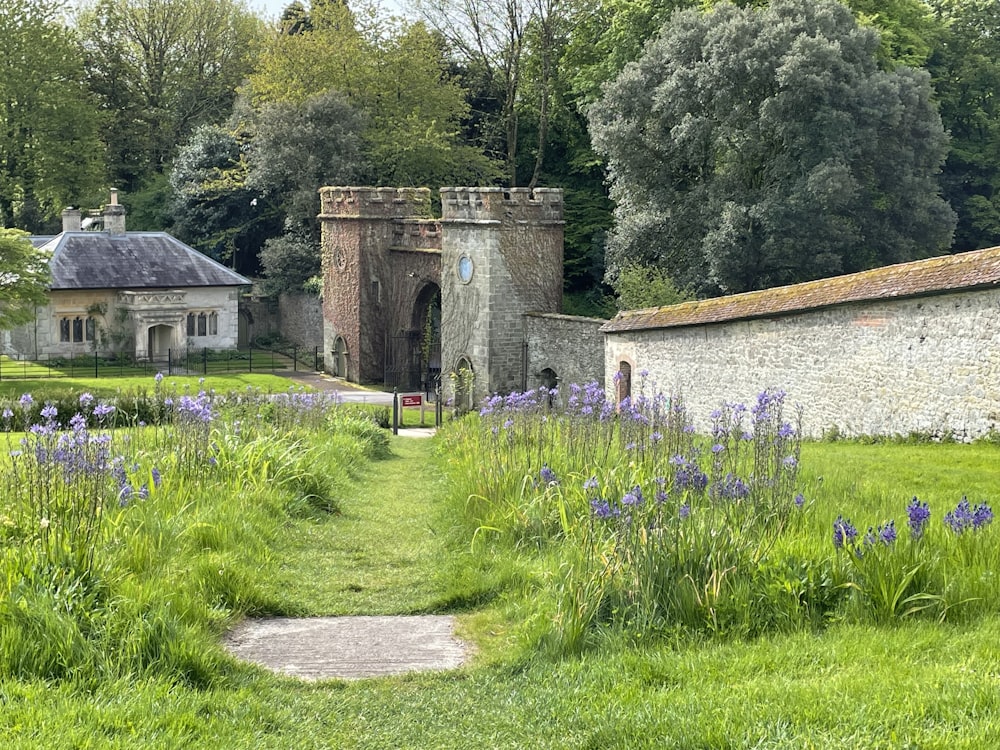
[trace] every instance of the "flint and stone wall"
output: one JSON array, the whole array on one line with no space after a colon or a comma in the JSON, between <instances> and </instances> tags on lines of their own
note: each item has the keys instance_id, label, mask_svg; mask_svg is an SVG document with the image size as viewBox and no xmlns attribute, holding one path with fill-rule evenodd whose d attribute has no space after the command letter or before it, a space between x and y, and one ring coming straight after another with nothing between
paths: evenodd
<instances>
[{"instance_id":1,"label":"flint and stone wall","mask_svg":"<svg viewBox=\"0 0 1000 750\"><path fill-rule=\"evenodd\" d=\"M845 435L904 435L913 432L970 440L1000 427L1000 290L993 289L915 298L852 304L786 316L709 325L609 333L605 345L606 381L609 385L624 360L632 369L632 393L639 391L641 370L648 370L647 387L682 395L700 430L708 429L708 414L725 400L750 403L765 386L787 391L786 405L802 404L804 433L816 437L833 428Z\"/></svg>"},{"instance_id":2,"label":"flint and stone wall","mask_svg":"<svg viewBox=\"0 0 1000 750\"><path fill-rule=\"evenodd\" d=\"M528 387L532 388L547 384L543 370L552 370L557 377L557 384L563 391L570 384L582 385L595 381L604 385L604 337L599 328L608 321L603 319L555 314L529 313L525 319L528 367Z\"/></svg>"},{"instance_id":3,"label":"flint and stone wall","mask_svg":"<svg viewBox=\"0 0 1000 750\"><path fill-rule=\"evenodd\" d=\"M304 293L300 294L283 293L278 297L278 308L279 330L283 338L304 349L310 349L323 346L323 324L321 300L316 295Z\"/></svg>"}]
</instances>

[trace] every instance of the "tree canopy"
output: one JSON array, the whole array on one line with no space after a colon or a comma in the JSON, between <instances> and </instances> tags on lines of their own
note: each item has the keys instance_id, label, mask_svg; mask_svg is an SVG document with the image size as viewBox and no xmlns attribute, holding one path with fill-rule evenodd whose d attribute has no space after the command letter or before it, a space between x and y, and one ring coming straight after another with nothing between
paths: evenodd
<instances>
[{"instance_id":1,"label":"tree canopy","mask_svg":"<svg viewBox=\"0 0 1000 750\"><path fill-rule=\"evenodd\" d=\"M62 21L63 4L57 0L5 0L0 5L0 29L4 30L0 50L0 226L14 226L37 232L45 231L52 219L68 204L79 205L95 195L100 184L103 151L98 138L98 112L82 83L83 63L77 39Z\"/></svg>"},{"instance_id":2,"label":"tree canopy","mask_svg":"<svg viewBox=\"0 0 1000 750\"><path fill-rule=\"evenodd\" d=\"M0 331L31 320L36 305L43 305L47 302L50 273L46 257L30 243L25 232L18 230L0 228Z\"/></svg>"},{"instance_id":3,"label":"tree canopy","mask_svg":"<svg viewBox=\"0 0 1000 750\"><path fill-rule=\"evenodd\" d=\"M775 0L763 9L718 4L710 11L678 10L638 61L627 66L590 111L591 135L598 150L607 156L617 221L609 242L609 274L629 263L660 265L678 284L703 294L737 292L827 276L926 256L947 250L955 223L954 214L940 195L936 177L947 150L947 138L932 100L929 74L903 66L887 71L878 65L879 35L858 25L848 8L834 0Z\"/></svg>"}]
</instances>

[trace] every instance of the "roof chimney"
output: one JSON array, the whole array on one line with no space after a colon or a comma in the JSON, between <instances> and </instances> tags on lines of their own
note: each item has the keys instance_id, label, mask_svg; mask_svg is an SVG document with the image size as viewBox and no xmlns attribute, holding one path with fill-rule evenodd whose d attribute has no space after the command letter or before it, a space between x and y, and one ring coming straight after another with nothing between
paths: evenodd
<instances>
[{"instance_id":1,"label":"roof chimney","mask_svg":"<svg viewBox=\"0 0 1000 750\"><path fill-rule=\"evenodd\" d=\"M118 193L117 189L111 189L110 194L110 203L105 206L103 214L104 218L104 228L107 233L113 236L121 236L125 234L125 211L124 207L118 204Z\"/></svg>"},{"instance_id":2,"label":"roof chimney","mask_svg":"<svg viewBox=\"0 0 1000 750\"><path fill-rule=\"evenodd\" d=\"M80 232L82 227L81 220L81 211L72 207L67 207L61 212L62 220L62 232Z\"/></svg>"}]
</instances>

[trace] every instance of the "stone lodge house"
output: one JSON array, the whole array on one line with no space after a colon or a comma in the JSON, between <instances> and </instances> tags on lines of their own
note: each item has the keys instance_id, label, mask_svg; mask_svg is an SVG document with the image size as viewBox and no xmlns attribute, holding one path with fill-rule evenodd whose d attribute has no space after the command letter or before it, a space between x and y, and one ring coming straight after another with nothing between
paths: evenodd
<instances>
[{"instance_id":1,"label":"stone lodge house","mask_svg":"<svg viewBox=\"0 0 1000 750\"><path fill-rule=\"evenodd\" d=\"M622 312L603 326L606 382L621 397L652 388L681 395L701 431L709 429L708 415L725 401L750 404L758 392L769 387L787 391L787 403L803 406L803 431L814 437L833 430L846 436L923 434L969 440L1000 428L1000 251L999 247L899 264L838 277L671 306Z\"/></svg>"},{"instance_id":2,"label":"stone lodge house","mask_svg":"<svg viewBox=\"0 0 1000 750\"><path fill-rule=\"evenodd\" d=\"M80 210L66 209L63 213L63 231L40 246L50 254L52 276L49 304L36 310L35 320L3 334L3 352L21 358L73 357L98 352L107 354L123 352L141 359L166 359L168 350L194 346L219 350L237 347L239 290L251 282L164 232L127 232L124 207L117 203L117 191L111 191L111 202L103 211L103 231L83 230Z\"/></svg>"}]
</instances>

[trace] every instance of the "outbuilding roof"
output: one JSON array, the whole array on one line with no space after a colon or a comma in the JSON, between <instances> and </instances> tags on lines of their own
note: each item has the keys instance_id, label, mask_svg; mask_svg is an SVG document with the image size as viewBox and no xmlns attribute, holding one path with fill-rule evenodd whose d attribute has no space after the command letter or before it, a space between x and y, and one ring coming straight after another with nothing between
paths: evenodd
<instances>
[{"instance_id":1,"label":"outbuilding roof","mask_svg":"<svg viewBox=\"0 0 1000 750\"><path fill-rule=\"evenodd\" d=\"M52 290L169 288L235 286L250 285L250 280L202 254L165 232L126 232L121 234L87 231L70 231L56 236L44 247L51 252Z\"/></svg>"},{"instance_id":2,"label":"outbuilding roof","mask_svg":"<svg viewBox=\"0 0 1000 750\"><path fill-rule=\"evenodd\" d=\"M600 329L606 333L668 328L729 322L735 320L772 317L856 302L904 298L1000 286L1000 246L987 249L931 258L888 266L836 277L722 297L687 302L669 306L620 312Z\"/></svg>"}]
</instances>

